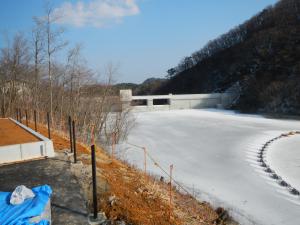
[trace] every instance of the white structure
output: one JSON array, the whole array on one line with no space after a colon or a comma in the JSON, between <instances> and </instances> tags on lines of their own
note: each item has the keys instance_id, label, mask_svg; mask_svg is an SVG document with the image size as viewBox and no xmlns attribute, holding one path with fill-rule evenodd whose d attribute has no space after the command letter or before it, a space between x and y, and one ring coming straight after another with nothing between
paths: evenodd
<instances>
[{"instance_id":1,"label":"white structure","mask_svg":"<svg viewBox=\"0 0 300 225\"><path fill-rule=\"evenodd\" d=\"M185 109L190 109L213 108L227 108L232 103L234 99L234 95L230 93L224 93L202 94L185 94L175 95L171 94L167 95L159 95L137 96L132 96L132 90L120 90L120 99L122 103L122 109L132 106L133 111L155 111L162 110Z\"/></svg>"},{"instance_id":2,"label":"white structure","mask_svg":"<svg viewBox=\"0 0 300 225\"><path fill-rule=\"evenodd\" d=\"M17 144L2 146L0 146L0 165L3 164L16 162L34 159L40 158L53 157L55 156L53 145L52 141L15 120L11 118L8 118L12 121L39 139L40 141L33 142L27 143Z\"/></svg>"}]
</instances>

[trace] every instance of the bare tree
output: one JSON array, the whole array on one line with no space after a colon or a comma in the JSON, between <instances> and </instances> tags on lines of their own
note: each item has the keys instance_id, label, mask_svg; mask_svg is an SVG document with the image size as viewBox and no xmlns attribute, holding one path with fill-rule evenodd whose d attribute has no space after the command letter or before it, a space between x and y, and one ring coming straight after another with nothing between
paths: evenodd
<instances>
[{"instance_id":1,"label":"bare tree","mask_svg":"<svg viewBox=\"0 0 300 225\"><path fill-rule=\"evenodd\" d=\"M82 46L78 43L75 47L69 50L67 60L68 79L69 89L69 97L70 115L74 116L75 108L75 101L79 99L80 93L78 93L81 85L80 86L80 81L83 77L82 71L84 66L82 65L85 61L81 55L81 50Z\"/></svg>"},{"instance_id":2,"label":"bare tree","mask_svg":"<svg viewBox=\"0 0 300 225\"><path fill-rule=\"evenodd\" d=\"M3 103L9 113L13 113L14 107L18 104L23 104L28 103L28 95L29 90L24 87L24 83L26 83L28 78L29 68L30 55L29 54L28 43L23 34L18 32L14 37L11 47L7 41L7 46L1 49L1 67L3 72L1 74L3 82L2 94L8 97L2 97L4 103Z\"/></svg>"},{"instance_id":3,"label":"bare tree","mask_svg":"<svg viewBox=\"0 0 300 225\"><path fill-rule=\"evenodd\" d=\"M47 70L48 72L49 86L50 108L50 112L52 119L53 117L53 82L52 63L52 59L53 55L62 49L67 45L67 42L61 40L61 37L64 32L64 29L60 28L54 29L53 24L60 18L56 15L54 15L53 11L53 7L48 1L45 7L45 11L46 15L44 19L44 23L46 35L46 42L47 62L48 66Z\"/></svg>"},{"instance_id":4,"label":"bare tree","mask_svg":"<svg viewBox=\"0 0 300 225\"><path fill-rule=\"evenodd\" d=\"M57 17L53 16L53 8L47 5L46 10L46 16L41 18L33 18L34 26L31 32L31 42L27 41L24 34L18 32L13 39L7 38L7 45L0 49L0 102L1 110L9 116L14 116L16 107L29 108L33 108L37 110L41 116L39 122L45 121L45 115L42 114L47 111L51 113L52 123L53 127L63 129L64 119L70 115L76 120L77 134L80 139L86 141L92 124L96 127L95 131L98 137L110 133L116 133L118 140L126 135L129 129L129 120L127 120L129 112L114 112L120 103L118 96L114 96L114 78L117 74L118 68L111 63L107 65L104 75L105 79L101 82L95 78L96 73L86 66L88 64L82 55L82 45L77 45L68 51L66 61L62 60L58 61L56 57L58 52L66 46L67 42L62 41L63 29L57 28L55 24ZM109 123L112 129L107 129Z\"/></svg>"},{"instance_id":5,"label":"bare tree","mask_svg":"<svg viewBox=\"0 0 300 225\"><path fill-rule=\"evenodd\" d=\"M44 45L45 47L44 40L44 29L43 22L40 18L34 17L33 20L35 25L32 31L33 52L34 66L34 82L33 101L34 107L37 111L39 108L38 103L40 102L38 98L41 96L37 93L39 93L40 72L40 68L44 58Z\"/></svg>"}]
</instances>

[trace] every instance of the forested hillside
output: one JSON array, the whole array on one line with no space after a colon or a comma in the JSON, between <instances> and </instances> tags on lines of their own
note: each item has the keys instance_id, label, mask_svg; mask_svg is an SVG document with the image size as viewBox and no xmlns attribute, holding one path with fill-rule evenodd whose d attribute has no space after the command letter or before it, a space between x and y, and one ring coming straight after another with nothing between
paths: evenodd
<instances>
[{"instance_id":1,"label":"forested hillside","mask_svg":"<svg viewBox=\"0 0 300 225\"><path fill-rule=\"evenodd\" d=\"M239 93L239 97L233 107L245 111L255 111L290 114L296 114L300 112L300 0L281 0L275 5L267 8L244 23L233 29L227 33L214 40L209 42L205 47L182 60L177 67L168 70L168 74L169 80L155 90L154 94L183 93L195 93L222 92L231 88Z\"/></svg>"},{"instance_id":2,"label":"forested hillside","mask_svg":"<svg viewBox=\"0 0 300 225\"><path fill-rule=\"evenodd\" d=\"M139 84L131 83L121 83L114 85L114 94L117 95L118 95L120 90L123 89L131 89L134 96L135 95L149 95L151 94L166 82L166 79L160 78L149 78Z\"/></svg>"}]
</instances>

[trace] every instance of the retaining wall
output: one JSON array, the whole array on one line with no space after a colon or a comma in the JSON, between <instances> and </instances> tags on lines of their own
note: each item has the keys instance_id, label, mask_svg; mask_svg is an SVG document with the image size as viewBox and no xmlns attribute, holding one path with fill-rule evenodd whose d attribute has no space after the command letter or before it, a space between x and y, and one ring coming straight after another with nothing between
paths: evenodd
<instances>
[{"instance_id":1,"label":"retaining wall","mask_svg":"<svg viewBox=\"0 0 300 225\"><path fill-rule=\"evenodd\" d=\"M12 121L36 137L41 140L39 141L27 143L17 144L2 146L0 146L0 165L3 164L16 162L34 159L46 157L54 157L55 155L52 141L15 120L11 118L8 118Z\"/></svg>"}]
</instances>

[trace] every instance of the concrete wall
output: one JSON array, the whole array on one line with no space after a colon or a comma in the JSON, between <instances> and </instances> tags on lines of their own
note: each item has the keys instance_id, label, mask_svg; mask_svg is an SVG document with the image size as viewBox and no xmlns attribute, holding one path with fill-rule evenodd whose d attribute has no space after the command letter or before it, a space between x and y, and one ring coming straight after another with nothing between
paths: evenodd
<instances>
[{"instance_id":1,"label":"concrete wall","mask_svg":"<svg viewBox=\"0 0 300 225\"><path fill-rule=\"evenodd\" d=\"M190 109L213 108L227 108L232 102L234 98L233 94L227 93L200 94L191 94L171 95L173 94L165 95L138 96L132 96L131 90L120 90L120 98L122 102L122 108L124 109L130 107L132 101L140 101L144 100L148 103L145 105L131 106L133 111L155 111L162 110L183 109ZM156 99L166 99L167 104L161 105L154 105L152 101Z\"/></svg>"},{"instance_id":2,"label":"concrete wall","mask_svg":"<svg viewBox=\"0 0 300 225\"><path fill-rule=\"evenodd\" d=\"M10 118L12 121L35 136L40 139L40 141L28 143L2 146L0 148L0 164L17 162L20 161L28 160L45 157L54 157L55 155L52 141L15 120Z\"/></svg>"},{"instance_id":3,"label":"concrete wall","mask_svg":"<svg viewBox=\"0 0 300 225\"><path fill-rule=\"evenodd\" d=\"M131 107L132 97L132 90L130 89L126 89L128 90L120 90L120 100L122 103L121 110L125 110Z\"/></svg>"}]
</instances>

